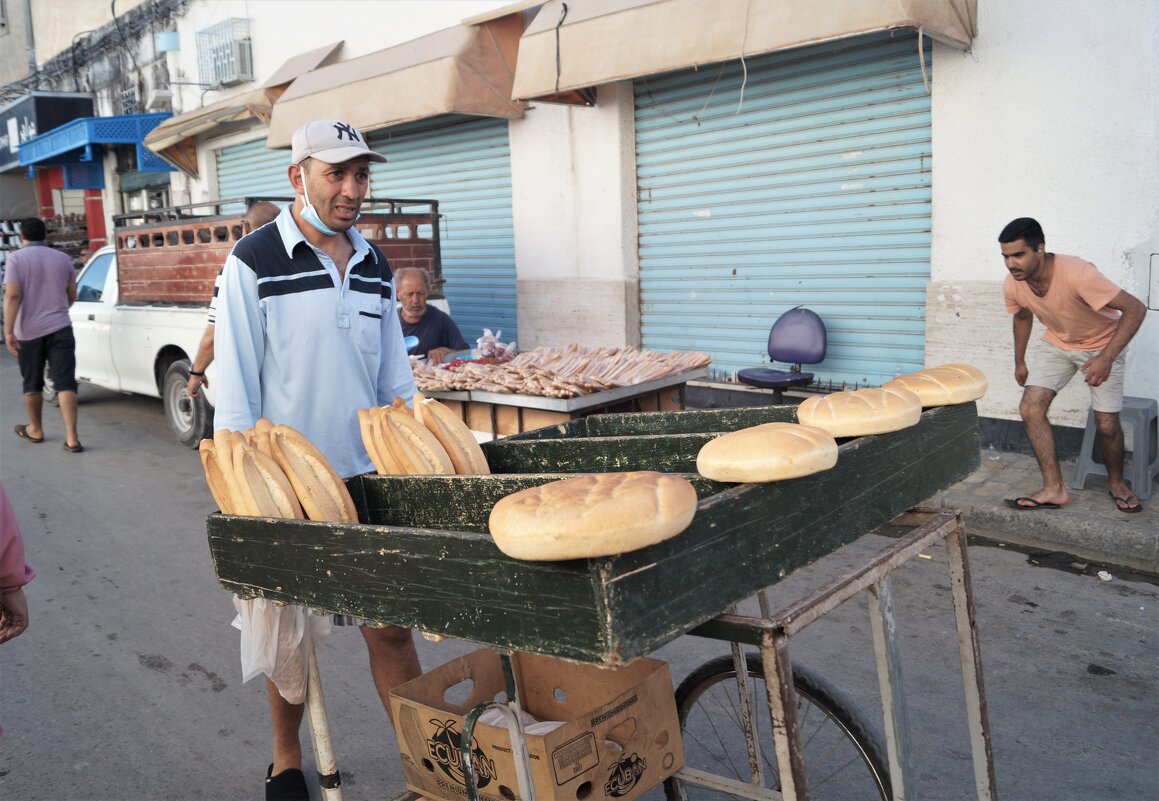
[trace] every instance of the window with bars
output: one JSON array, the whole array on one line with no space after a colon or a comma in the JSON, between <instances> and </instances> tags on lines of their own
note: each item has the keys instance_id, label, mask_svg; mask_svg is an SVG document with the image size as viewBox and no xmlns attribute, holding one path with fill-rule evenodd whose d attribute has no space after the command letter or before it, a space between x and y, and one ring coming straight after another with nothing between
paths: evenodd
<instances>
[{"instance_id":1,"label":"window with bars","mask_svg":"<svg viewBox=\"0 0 1159 801\"><path fill-rule=\"evenodd\" d=\"M249 20L240 18L231 18L198 32L196 36L200 82L209 86L228 86L253 80L252 44L249 33Z\"/></svg>"}]
</instances>

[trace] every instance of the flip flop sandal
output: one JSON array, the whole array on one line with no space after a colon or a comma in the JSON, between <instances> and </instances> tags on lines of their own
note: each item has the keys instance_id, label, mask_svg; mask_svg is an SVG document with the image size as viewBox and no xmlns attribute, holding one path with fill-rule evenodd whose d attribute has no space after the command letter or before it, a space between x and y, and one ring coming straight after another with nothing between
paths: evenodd
<instances>
[{"instance_id":1,"label":"flip flop sandal","mask_svg":"<svg viewBox=\"0 0 1159 801\"><path fill-rule=\"evenodd\" d=\"M1062 508L1060 504L1047 502L1041 502L1027 496L1011 499L1005 499L1005 504L1013 509L1024 510L1057 509Z\"/></svg>"},{"instance_id":2,"label":"flip flop sandal","mask_svg":"<svg viewBox=\"0 0 1159 801\"><path fill-rule=\"evenodd\" d=\"M38 444L44 442L44 436L37 438L28 434L26 424L17 424L13 429L18 437L26 440L32 443Z\"/></svg>"},{"instance_id":3,"label":"flip flop sandal","mask_svg":"<svg viewBox=\"0 0 1159 801\"><path fill-rule=\"evenodd\" d=\"M1135 506L1120 506L1120 504L1128 504L1129 500L1124 497L1116 496L1113 491L1109 491L1109 494L1115 503L1118 510L1124 513L1138 513L1142 511L1143 507L1141 503L1137 501Z\"/></svg>"}]
</instances>

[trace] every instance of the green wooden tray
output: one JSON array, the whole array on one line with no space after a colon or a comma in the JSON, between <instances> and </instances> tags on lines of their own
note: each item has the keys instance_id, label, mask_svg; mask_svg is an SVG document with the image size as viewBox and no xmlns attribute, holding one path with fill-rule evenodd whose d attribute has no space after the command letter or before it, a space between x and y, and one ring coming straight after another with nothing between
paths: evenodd
<instances>
[{"instance_id":1,"label":"green wooden tray","mask_svg":"<svg viewBox=\"0 0 1159 801\"><path fill-rule=\"evenodd\" d=\"M841 441L837 466L815 476L766 484L718 484L694 474L698 448L715 434L766 422L795 420L795 406L593 416L484 445L494 476L415 477L363 475L347 482L364 522L356 525L215 515L206 520L212 558L221 585L234 592L302 604L506 649L547 654L583 662L619 665L650 652L797 569L854 540L970 474L980 462L976 406L972 403L926 410L917 425L900 432ZM510 559L497 550L487 532L487 517L494 502L513 491L579 472L621 471L651 468L685 475L695 486L701 501L690 528L664 543L610 558L556 562L529 562Z\"/></svg>"}]
</instances>

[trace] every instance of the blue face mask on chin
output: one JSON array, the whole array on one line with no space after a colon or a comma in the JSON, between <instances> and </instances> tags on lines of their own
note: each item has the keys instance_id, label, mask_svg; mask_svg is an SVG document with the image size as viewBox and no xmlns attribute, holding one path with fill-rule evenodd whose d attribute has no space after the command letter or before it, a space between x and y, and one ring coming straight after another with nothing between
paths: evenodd
<instances>
[{"instance_id":1,"label":"blue face mask on chin","mask_svg":"<svg viewBox=\"0 0 1159 801\"><path fill-rule=\"evenodd\" d=\"M326 225L321 219L316 209L310 201L306 187L305 175L303 170L302 178L303 180L303 195L305 204L301 214L304 220L321 233L327 236L336 236L339 232Z\"/></svg>"}]
</instances>

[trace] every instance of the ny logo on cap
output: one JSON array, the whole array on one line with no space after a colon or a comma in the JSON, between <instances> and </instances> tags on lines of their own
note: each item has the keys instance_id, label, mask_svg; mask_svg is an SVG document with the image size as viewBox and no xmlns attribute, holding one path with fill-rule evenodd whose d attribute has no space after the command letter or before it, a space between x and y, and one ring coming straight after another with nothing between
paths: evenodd
<instances>
[{"instance_id":1,"label":"ny logo on cap","mask_svg":"<svg viewBox=\"0 0 1159 801\"><path fill-rule=\"evenodd\" d=\"M341 142L344 134L348 136L351 141L360 142L360 138L356 130L351 126L347 124L339 122L336 122L333 127L337 130L337 139Z\"/></svg>"}]
</instances>

